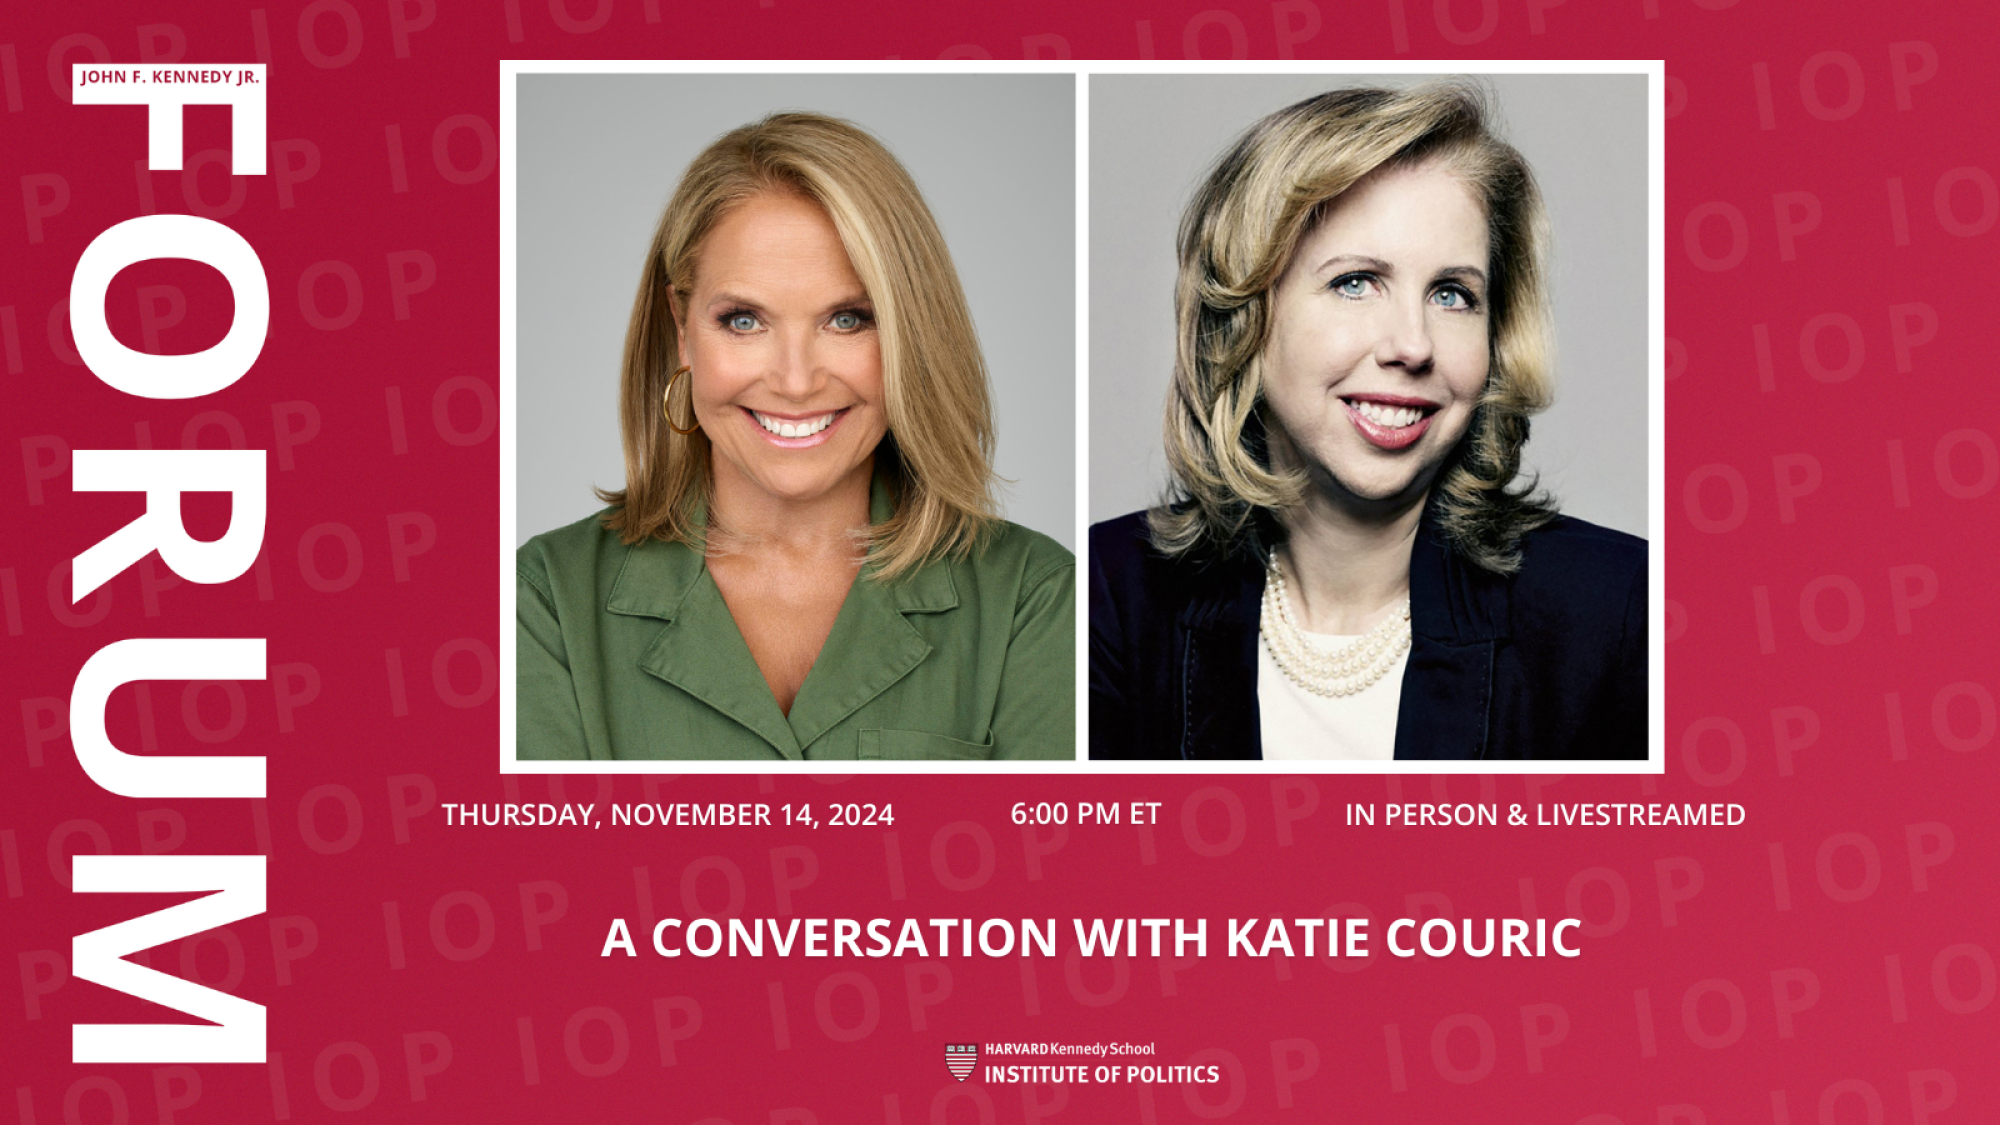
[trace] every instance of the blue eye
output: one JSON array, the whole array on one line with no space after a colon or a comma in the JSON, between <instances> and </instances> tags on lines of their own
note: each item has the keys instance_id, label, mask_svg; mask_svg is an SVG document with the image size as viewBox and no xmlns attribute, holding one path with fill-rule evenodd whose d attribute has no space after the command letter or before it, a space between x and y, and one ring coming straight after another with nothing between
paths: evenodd
<instances>
[{"instance_id":1,"label":"blue eye","mask_svg":"<svg viewBox=\"0 0 2000 1125\"><path fill-rule=\"evenodd\" d=\"M833 327L839 331L850 332L858 329L863 325L859 314L849 311L835 314L832 320Z\"/></svg>"},{"instance_id":2,"label":"blue eye","mask_svg":"<svg viewBox=\"0 0 2000 1125\"><path fill-rule=\"evenodd\" d=\"M1448 285L1437 290L1433 297L1434 302L1445 309L1453 311L1466 311L1477 307L1477 301L1469 291L1457 285Z\"/></svg>"},{"instance_id":3,"label":"blue eye","mask_svg":"<svg viewBox=\"0 0 2000 1125\"><path fill-rule=\"evenodd\" d=\"M1372 279L1369 275L1362 273L1353 273L1336 278L1329 284L1329 289L1345 298L1356 299L1366 296Z\"/></svg>"},{"instance_id":4,"label":"blue eye","mask_svg":"<svg viewBox=\"0 0 2000 1125\"><path fill-rule=\"evenodd\" d=\"M753 314L739 311L726 314L723 320L725 327L734 332L745 333L755 331L759 326L758 318Z\"/></svg>"}]
</instances>

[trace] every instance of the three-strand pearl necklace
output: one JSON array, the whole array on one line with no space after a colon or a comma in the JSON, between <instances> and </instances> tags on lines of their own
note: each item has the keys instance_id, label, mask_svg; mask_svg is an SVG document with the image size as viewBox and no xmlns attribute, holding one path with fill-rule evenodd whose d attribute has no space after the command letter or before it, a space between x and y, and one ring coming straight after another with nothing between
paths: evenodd
<instances>
[{"instance_id":1,"label":"three-strand pearl necklace","mask_svg":"<svg viewBox=\"0 0 2000 1125\"><path fill-rule=\"evenodd\" d=\"M1297 624L1286 593L1286 586L1274 549L1267 559L1267 580L1261 603L1260 636L1280 670L1296 685L1321 697L1339 698L1358 694L1380 681L1411 647L1412 637L1408 599L1371 631L1335 648L1313 642Z\"/></svg>"}]
</instances>

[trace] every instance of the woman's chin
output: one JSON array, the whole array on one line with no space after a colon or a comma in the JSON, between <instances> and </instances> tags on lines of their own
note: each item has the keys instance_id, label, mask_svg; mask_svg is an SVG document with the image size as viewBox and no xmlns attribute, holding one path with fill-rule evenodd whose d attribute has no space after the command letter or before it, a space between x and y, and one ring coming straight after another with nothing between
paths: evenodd
<instances>
[{"instance_id":1,"label":"woman's chin","mask_svg":"<svg viewBox=\"0 0 2000 1125\"><path fill-rule=\"evenodd\" d=\"M1332 502L1361 511L1380 513L1396 513L1421 503L1427 493L1432 473L1396 466L1394 471L1384 471L1378 466L1345 467L1339 466L1322 466L1313 475L1314 485Z\"/></svg>"},{"instance_id":2,"label":"woman's chin","mask_svg":"<svg viewBox=\"0 0 2000 1125\"><path fill-rule=\"evenodd\" d=\"M809 504L822 499L835 492L843 478L828 476L819 476L802 479L789 474L753 480L752 485L768 500L785 504Z\"/></svg>"},{"instance_id":3,"label":"woman's chin","mask_svg":"<svg viewBox=\"0 0 2000 1125\"><path fill-rule=\"evenodd\" d=\"M751 500L787 505L809 505L856 487L865 488L870 474L870 459L864 458L857 464L814 464L735 466L728 475L736 478L736 488L728 488L727 492Z\"/></svg>"}]
</instances>

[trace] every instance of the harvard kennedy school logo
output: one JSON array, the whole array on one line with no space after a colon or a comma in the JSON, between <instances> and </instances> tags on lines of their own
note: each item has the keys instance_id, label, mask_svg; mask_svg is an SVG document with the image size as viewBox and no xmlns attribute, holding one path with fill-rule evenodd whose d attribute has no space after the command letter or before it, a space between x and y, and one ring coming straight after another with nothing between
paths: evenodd
<instances>
[{"instance_id":1,"label":"harvard kennedy school logo","mask_svg":"<svg viewBox=\"0 0 2000 1125\"><path fill-rule=\"evenodd\" d=\"M956 1080L963 1082L973 1070L977 1062L979 1049L977 1044L948 1044L945 1048L945 1059L948 1070Z\"/></svg>"}]
</instances>

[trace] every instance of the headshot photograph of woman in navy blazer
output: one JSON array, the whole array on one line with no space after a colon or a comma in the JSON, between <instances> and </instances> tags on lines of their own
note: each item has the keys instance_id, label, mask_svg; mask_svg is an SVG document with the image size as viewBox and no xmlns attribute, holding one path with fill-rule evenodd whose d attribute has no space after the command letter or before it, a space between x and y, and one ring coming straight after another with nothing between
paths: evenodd
<instances>
[{"instance_id":1,"label":"headshot photograph of woman in navy blazer","mask_svg":"<svg viewBox=\"0 0 2000 1125\"><path fill-rule=\"evenodd\" d=\"M624 485L597 489L603 509L530 539L517 550L516 744L519 759L961 760L1074 758L1075 559L1053 538L1001 518L992 391L972 312L942 231L909 169L864 125L819 112L792 110L765 115L717 136L687 164L644 249L619 365L595 376L617 379Z\"/></svg>"},{"instance_id":2,"label":"headshot photograph of woman in navy blazer","mask_svg":"<svg viewBox=\"0 0 2000 1125\"><path fill-rule=\"evenodd\" d=\"M1645 539L1571 515L1525 457L1531 419L1552 405L1557 384L1551 209L1525 156L1505 139L1492 85L1461 78L1325 89L1258 119L1214 160L1186 203L1178 229L1171 382L1166 394L1163 497L1146 509L1094 525L1090 540L1090 737L1092 758L1336 760L1646 759L1648 754L1649 557ZM1621 382L1638 415L1581 473L1626 476L1624 509L1609 505L1636 531L1646 530L1646 282L1620 294L1641 333L1596 369L1566 368L1570 381ZM1640 110L1626 121L1644 154L1646 78L1618 76ZM1643 157L1637 165L1639 215L1646 201Z\"/></svg>"}]
</instances>

